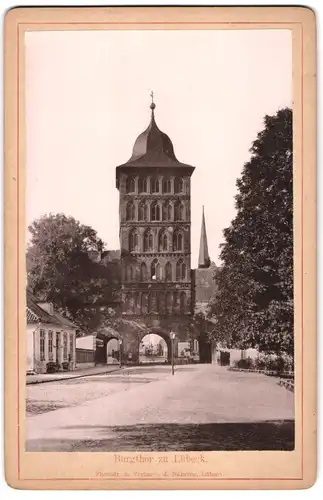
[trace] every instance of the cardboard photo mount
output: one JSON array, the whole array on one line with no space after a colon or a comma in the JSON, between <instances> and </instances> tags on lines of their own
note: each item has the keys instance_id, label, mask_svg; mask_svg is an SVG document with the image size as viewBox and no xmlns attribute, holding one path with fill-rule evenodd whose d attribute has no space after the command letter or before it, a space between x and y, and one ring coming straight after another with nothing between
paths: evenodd
<instances>
[{"instance_id":1,"label":"cardboard photo mount","mask_svg":"<svg viewBox=\"0 0 323 500\"><path fill-rule=\"evenodd\" d=\"M57 8L14 8L7 13L5 20L5 456L6 480L11 487L21 489L190 489L297 489L308 488L315 482L316 472L316 45L316 24L314 12L304 7L95 7L88 8L66 7ZM25 173L26 129L24 86L24 33L29 30L111 30L134 30L254 30L282 29L291 31L293 47L293 123L294 145L294 263L295 293L295 450L290 452L272 451L206 452L209 470L217 472L211 477L189 478L189 471L198 471L199 464L186 464L187 477L172 476L172 466L168 465L168 474L159 458L167 454L171 460L174 453L140 453L152 457L146 476L138 476L139 465L127 463L123 475L115 476L111 474L115 469L114 453L31 453L25 452L25 397L26 393L25 302ZM126 457L135 453L121 453Z\"/></svg>"}]
</instances>

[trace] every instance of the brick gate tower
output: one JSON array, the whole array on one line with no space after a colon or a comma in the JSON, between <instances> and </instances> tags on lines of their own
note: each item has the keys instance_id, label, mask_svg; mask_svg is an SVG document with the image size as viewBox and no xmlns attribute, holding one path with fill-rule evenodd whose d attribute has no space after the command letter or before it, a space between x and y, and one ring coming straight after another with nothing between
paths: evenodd
<instances>
[{"instance_id":1,"label":"brick gate tower","mask_svg":"<svg viewBox=\"0 0 323 500\"><path fill-rule=\"evenodd\" d=\"M122 280L121 285L123 317L144 321L146 325L159 326L161 331L169 332L172 324L180 323L192 313L191 254L190 179L195 167L179 162L176 157L170 138L158 128L155 119L155 103L151 102L151 118L149 126L135 141L131 158L124 164L116 167L116 185L120 195L119 213L120 221L120 237Z\"/></svg>"}]
</instances>

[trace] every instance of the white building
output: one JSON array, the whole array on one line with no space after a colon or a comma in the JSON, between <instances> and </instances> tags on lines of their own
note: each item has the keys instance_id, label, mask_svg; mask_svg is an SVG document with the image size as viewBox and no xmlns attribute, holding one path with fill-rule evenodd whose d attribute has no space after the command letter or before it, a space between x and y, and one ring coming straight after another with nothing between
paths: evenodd
<instances>
[{"instance_id":1,"label":"white building","mask_svg":"<svg viewBox=\"0 0 323 500\"><path fill-rule=\"evenodd\" d=\"M27 373L47 373L48 363L56 363L62 369L75 370L75 358L76 334L77 327L70 321L63 317L55 311L51 303L38 303L31 293L27 292L27 308L26 312L27 318Z\"/></svg>"}]
</instances>

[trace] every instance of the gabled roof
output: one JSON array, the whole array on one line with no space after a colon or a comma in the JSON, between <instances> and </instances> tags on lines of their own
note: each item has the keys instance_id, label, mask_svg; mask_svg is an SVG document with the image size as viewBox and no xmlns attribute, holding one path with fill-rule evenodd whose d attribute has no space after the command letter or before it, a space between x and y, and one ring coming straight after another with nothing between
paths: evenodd
<instances>
[{"instance_id":1,"label":"gabled roof","mask_svg":"<svg viewBox=\"0 0 323 500\"><path fill-rule=\"evenodd\" d=\"M58 313L54 311L52 315L50 314L39 306L35 297L30 293L32 292L27 291L27 305L26 309L27 323L30 324L37 323L52 324L57 325L62 327L63 326L71 328L77 328L77 326L69 320Z\"/></svg>"}]
</instances>

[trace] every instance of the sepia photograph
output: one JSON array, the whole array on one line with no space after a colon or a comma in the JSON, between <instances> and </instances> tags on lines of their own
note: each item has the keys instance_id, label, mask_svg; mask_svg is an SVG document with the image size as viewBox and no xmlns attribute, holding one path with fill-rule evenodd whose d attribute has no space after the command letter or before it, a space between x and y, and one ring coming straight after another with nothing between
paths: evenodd
<instances>
[{"instance_id":1,"label":"sepia photograph","mask_svg":"<svg viewBox=\"0 0 323 500\"><path fill-rule=\"evenodd\" d=\"M135 452L134 459L140 462L140 452L175 451L175 462L190 462L188 451L294 450L294 338L292 34L289 29L195 30L98 30L67 31L28 30L24 35L25 67L26 155L26 244L26 452L114 452L115 462L127 460L120 452Z\"/></svg>"}]
</instances>

